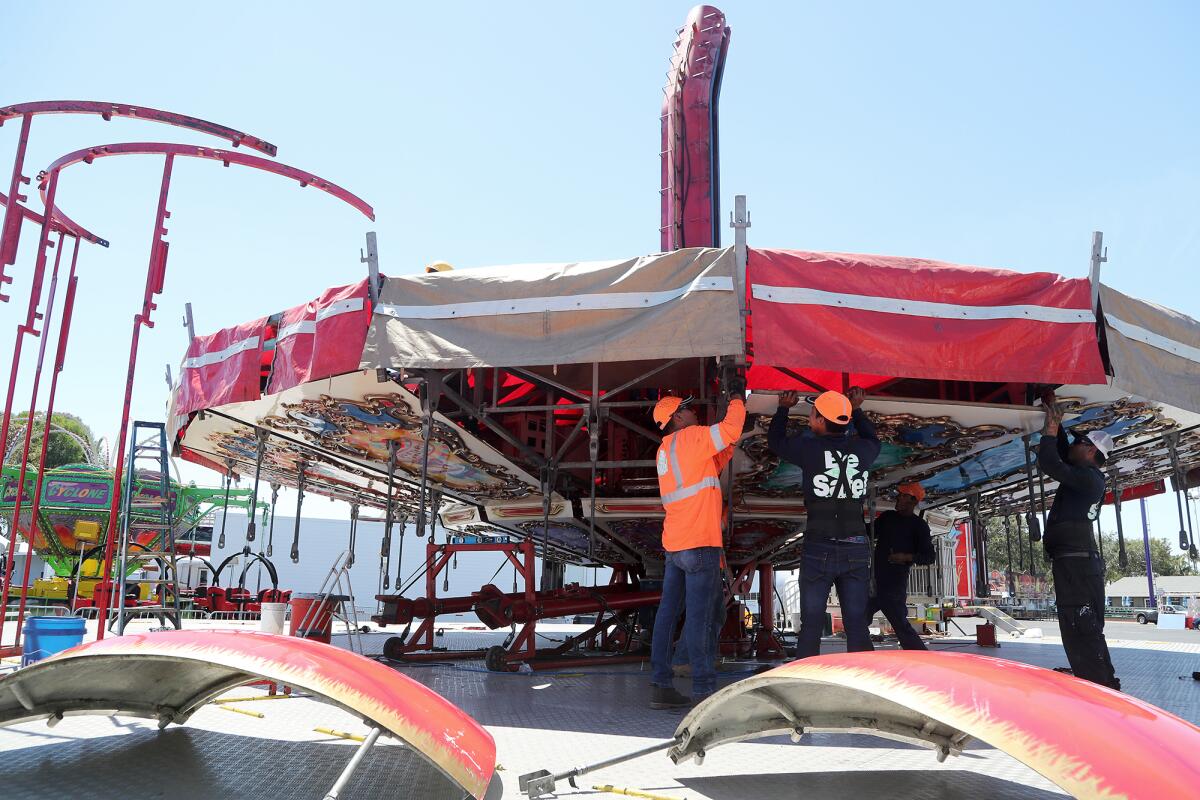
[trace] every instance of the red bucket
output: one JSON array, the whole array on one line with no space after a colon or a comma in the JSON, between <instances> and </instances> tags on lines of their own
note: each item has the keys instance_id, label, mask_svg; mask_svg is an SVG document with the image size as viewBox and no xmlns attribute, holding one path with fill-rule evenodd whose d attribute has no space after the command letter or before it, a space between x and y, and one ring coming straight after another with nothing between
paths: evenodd
<instances>
[{"instance_id":1,"label":"red bucket","mask_svg":"<svg viewBox=\"0 0 1200 800\"><path fill-rule=\"evenodd\" d=\"M290 610L289 635L323 642L327 644L331 642L332 626L332 613L336 604L341 602L342 597L334 595L322 602L322 595L294 593L290 600Z\"/></svg>"}]
</instances>

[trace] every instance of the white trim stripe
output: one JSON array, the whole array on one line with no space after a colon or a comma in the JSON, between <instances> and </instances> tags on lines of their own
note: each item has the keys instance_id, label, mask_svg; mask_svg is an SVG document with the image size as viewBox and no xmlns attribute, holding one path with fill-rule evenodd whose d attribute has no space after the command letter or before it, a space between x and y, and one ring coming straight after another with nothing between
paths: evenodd
<instances>
[{"instance_id":1,"label":"white trim stripe","mask_svg":"<svg viewBox=\"0 0 1200 800\"><path fill-rule=\"evenodd\" d=\"M304 319L280 329L276 337L277 342L298 334L314 334L316 331L316 320Z\"/></svg>"},{"instance_id":2,"label":"white trim stripe","mask_svg":"<svg viewBox=\"0 0 1200 800\"><path fill-rule=\"evenodd\" d=\"M184 368L195 369L223 362L245 351L256 349L259 345L259 337L254 336L233 343L219 351L201 354L201 355L185 359L183 364Z\"/></svg>"},{"instance_id":3,"label":"white trim stripe","mask_svg":"<svg viewBox=\"0 0 1200 800\"><path fill-rule=\"evenodd\" d=\"M1120 319L1111 314L1105 313L1105 322L1110 327L1127 338L1140 342L1196 363L1200 363L1200 348L1179 342Z\"/></svg>"},{"instance_id":4,"label":"white trim stripe","mask_svg":"<svg viewBox=\"0 0 1200 800\"><path fill-rule=\"evenodd\" d=\"M281 329L275 338L277 342L292 336L300 334L316 334L316 323L331 317L353 312L360 311L364 308L364 298L349 298L337 302L323 308L315 314L315 319L306 319L298 321Z\"/></svg>"},{"instance_id":5,"label":"white trim stripe","mask_svg":"<svg viewBox=\"0 0 1200 800\"><path fill-rule=\"evenodd\" d=\"M708 277L702 276L681 287L669 290L642 293L619 292L521 298L509 300L495 300L424 306L404 306L379 302L375 307L375 312L400 319L452 319L550 312L612 310L655 307L683 297L693 292L708 291L734 291L732 277Z\"/></svg>"},{"instance_id":6,"label":"white trim stripe","mask_svg":"<svg viewBox=\"0 0 1200 800\"><path fill-rule=\"evenodd\" d=\"M676 486L679 487L683 484L681 468L676 453L676 447L678 440L677 436L673 436L669 450L669 460Z\"/></svg>"},{"instance_id":7,"label":"white trim stripe","mask_svg":"<svg viewBox=\"0 0 1200 800\"><path fill-rule=\"evenodd\" d=\"M800 287L786 287L752 284L752 296L757 300L784 304L817 305L896 314L944 319L988 320L1009 319L1025 319L1053 323L1094 323L1095 317L1091 309L1076 309L1034 305L977 306L838 293Z\"/></svg>"},{"instance_id":8,"label":"white trim stripe","mask_svg":"<svg viewBox=\"0 0 1200 800\"><path fill-rule=\"evenodd\" d=\"M319 322L327 318L350 312L361 311L364 307L364 298L357 297L344 299L331 304L319 310L316 315L315 319Z\"/></svg>"},{"instance_id":9,"label":"white trim stripe","mask_svg":"<svg viewBox=\"0 0 1200 800\"><path fill-rule=\"evenodd\" d=\"M711 488L720 489L720 483L718 479L714 477L705 477L698 482L666 494L660 497L660 501L664 506L694 496L704 489Z\"/></svg>"},{"instance_id":10,"label":"white trim stripe","mask_svg":"<svg viewBox=\"0 0 1200 800\"><path fill-rule=\"evenodd\" d=\"M710 434L714 446L715 452L719 454L726 448L722 438L719 424L714 424L709 427Z\"/></svg>"}]
</instances>

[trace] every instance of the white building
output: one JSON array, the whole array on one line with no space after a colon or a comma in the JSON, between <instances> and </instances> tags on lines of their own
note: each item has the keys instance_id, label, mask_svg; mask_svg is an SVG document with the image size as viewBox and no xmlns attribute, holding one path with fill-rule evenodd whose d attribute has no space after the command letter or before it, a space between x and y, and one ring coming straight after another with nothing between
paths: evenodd
<instances>
[{"instance_id":1,"label":"white building","mask_svg":"<svg viewBox=\"0 0 1200 800\"><path fill-rule=\"evenodd\" d=\"M1163 604L1187 607L1194 601L1200 601L1200 576L1155 576L1154 581L1155 593L1158 597L1157 603L1149 600L1148 595L1149 588L1146 575L1122 578L1106 586L1106 603L1111 606L1122 607L1148 608Z\"/></svg>"}]
</instances>

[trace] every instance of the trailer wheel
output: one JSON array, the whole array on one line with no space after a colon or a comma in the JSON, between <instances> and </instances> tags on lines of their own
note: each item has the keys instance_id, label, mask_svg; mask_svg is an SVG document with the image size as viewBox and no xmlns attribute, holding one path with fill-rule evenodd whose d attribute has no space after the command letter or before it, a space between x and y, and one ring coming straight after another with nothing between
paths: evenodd
<instances>
[{"instance_id":1,"label":"trailer wheel","mask_svg":"<svg viewBox=\"0 0 1200 800\"><path fill-rule=\"evenodd\" d=\"M397 661L402 660L404 655L403 646L405 642L402 637L392 636L385 641L383 647L383 655L390 660Z\"/></svg>"},{"instance_id":2,"label":"trailer wheel","mask_svg":"<svg viewBox=\"0 0 1200 800\"><path fill-rule=\"evenodd\" d=\"M502 672L512 672L517 671L518 667L505 659L506 651L503 646L498 645L490 647L486 652L484 658L486 667L489 671Z\"/></svg>"}]
</instances>

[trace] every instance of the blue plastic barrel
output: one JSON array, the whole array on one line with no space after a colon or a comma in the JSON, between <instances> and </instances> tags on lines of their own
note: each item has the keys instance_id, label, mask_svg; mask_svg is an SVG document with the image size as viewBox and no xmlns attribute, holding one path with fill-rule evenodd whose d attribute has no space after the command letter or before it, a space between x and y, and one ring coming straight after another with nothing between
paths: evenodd
<instances>
[{"instance_id":1,"label":"blue plastic barrel","mask_svg":"<svg viewBox=\"0 0 1200 800\"><path fill-rule=\"evenodd\" d=\"M82 643L85 631L85 620L78 617L63 617L38 616L28 618L25 622L22 655L22 667Z\"/></svg>"}]
</instances>

